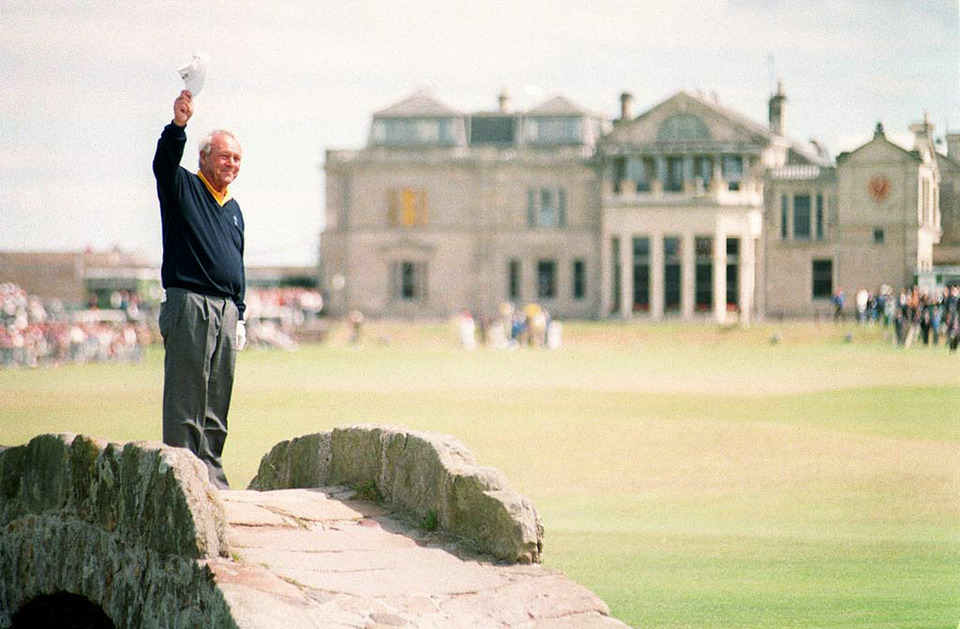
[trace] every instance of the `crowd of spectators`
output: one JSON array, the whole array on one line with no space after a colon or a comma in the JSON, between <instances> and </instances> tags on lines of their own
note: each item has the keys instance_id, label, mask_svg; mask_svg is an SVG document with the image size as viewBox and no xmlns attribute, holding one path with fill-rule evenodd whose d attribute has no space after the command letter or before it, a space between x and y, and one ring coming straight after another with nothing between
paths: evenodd
<instances>
[{"instance_id":1,"label":"crowd of spectators","mask_svg":"<svg viewBox=\"0 0 960 629\"><path fill-rule=\"evenodd\" d=\"M0 368L35 367L73 363L102 362L135 362L141 360L145 346L159 339L156 323L157 309L148 307L136 292L116 291L104 296L91 295L83 310L68 311L59 300L43 300L13 283L1 283L0 288ZM321 294L314 290L302 288L250 288L246 295L248 331L248 342L255 346L293 349L297 347L295 339L304 328L317 323L324 303Z\"/></svg>"},{"instance_id":2,"label":"crowd of spectators","mask_svg":"<svg viewBox=\"0 0 960 629\"><path fill-rule=\"evenodd\" d=\"M101 311L95 307L72 313L67 312L59 300L44 301L12 283L2 283L0 287L0 368L33 367L71 363L102 362L112 361L123 362L139 361L143 354L143 347L150 342L150 332L139 310L139 299L129 294L116 294L117 310Z\"/></svg>"},{"instance_id":3,"label":"crowd of spectators","mask_svg":"<svg viewBox=\"0 0 960 629\"><path fill-rule=\"evenodd\" d=\"M312 289L297 287L248 288L245 298L246 308L245 317L247 324L247 342L255 346L273 347L292 350L297 347L296 338L302 335L306 329L316 326L323 307L323 298L320 292Z\"/></svg>"},{"instance_id":4,"label":"crowd of spectators","mask_svg":"<svg viewBox=\"0 0 960 629\"><path fill-rule=\"evenodd\" d=\"M504 302L499 307L497 316L491 319L483 318L477 324L469 310L462 311L454 320L461 346L467 349L475 349L478 339L480 345L499 349L525 347L543 347L555 350L561 346L562 325L551 317L550 313L538 303L527 303L522 309L509 302Z\"/></svg>"},{"instance_id":5,"label":"crowd of spectators","mask_svg":"<svg viewBox=\"0 0 960 629\"><path fill-rule=\"evenodd\" d=\"M872 292L862 288L855 294L854 309L859 324L881 324L892 331L887 337L896 345L908 347L916 343L936 346L942 343L952 351L956 351L960 342L960 314L957 309L960 302L960 286L953 286L936 289L922 289L917 286L905 288L896 294L888 285L882 285L878 291ZM840 291L835 297L836 316L842 318L843 295Z\"/></svg>"}]
</instances>

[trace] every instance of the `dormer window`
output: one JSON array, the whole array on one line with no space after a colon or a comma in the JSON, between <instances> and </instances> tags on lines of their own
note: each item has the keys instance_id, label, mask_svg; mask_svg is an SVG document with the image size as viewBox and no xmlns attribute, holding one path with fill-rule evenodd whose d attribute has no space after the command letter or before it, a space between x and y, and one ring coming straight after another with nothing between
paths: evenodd
<instances>
[{"instance_id":1,"label":"dormer window","mask_svg":"<svg viewBox=\"0 0 960 629\"><path fill-rule=\"evenodd\" d=\"M524 138L527 143L534 144L578 144L582 142L583 132L583 118L571 116L559 116L555 117L535 117L527 118L524 123Z\"/></svg>"},{"instance_id":2,"label":"dormer window","mask_svg":"<svg viewBox=\"0 0 960 629\"><path fill-rule=\"evenodd\" d=\"M512 116L474 116L470 123L470 145L509 145L514 143L516 138L516 118Z\"/></svg>"},{"instance_id":3,"label":"dormer window","mask_svg":"<svg viewBox=\"0 0 960 629\"><path fill-rule=\"evenodd\" d=\"M456 145L456 139L453 128L453 119L447 118L382 118L373 120L372 137L374 144L391 146Z\"/></svg>"}]
</instances>

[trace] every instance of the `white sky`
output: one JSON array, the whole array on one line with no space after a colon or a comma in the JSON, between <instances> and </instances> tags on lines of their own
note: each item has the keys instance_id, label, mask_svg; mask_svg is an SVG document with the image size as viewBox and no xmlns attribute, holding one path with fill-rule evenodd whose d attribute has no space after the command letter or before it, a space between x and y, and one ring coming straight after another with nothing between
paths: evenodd
<instances>
[{"instance_id":1,"label":"white sky","mask_svg":"<svg viewBox=\"0 0 960 629\"><path fill-rule=\"evenodd\" d=\"M818 138L835 154L869 139L878 120L895 136L928 112L938 131L960 130L960 0L603 0L495 1L473 0L150 2L0 0L0 250L109 248L116 245L160 259L160 220L150 163L161 128L172 118L172 102L183 85L176 71L198 49L211 55L205 87L197 99L183 165L195 169L196 139L214 127L232 128L244 144L244 163L233 189L247 220L247 264L314 264L323 222L323 151L328 148L359 148L365 143L371 114L426 86L448 105L463 110L493 109L498 92L508 88L518 108L527 108L558 93L611 118L618 114L620 91L632 91L637 115L681 89L716 92L721 102L763 123L775 76L784 79L787 133L798 139Z\"/></svg>"}]
</instances>

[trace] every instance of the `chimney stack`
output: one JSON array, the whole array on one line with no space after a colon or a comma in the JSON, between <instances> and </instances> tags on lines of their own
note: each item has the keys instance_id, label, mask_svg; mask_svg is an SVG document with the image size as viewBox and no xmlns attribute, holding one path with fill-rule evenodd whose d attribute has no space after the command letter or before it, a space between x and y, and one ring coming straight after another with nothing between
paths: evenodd
<instances>
[{"instance_id":1,"label":"chimney stack","mask_svg":"<svg viewBox=\"0 0 960 629\"><path fill-rule=\"evenodd\" d=\"M946 133L947 152L947 156L951 158L952 160L960 162L960 132Z\"/></svg>"},{"instance_id":2,"label":"chimney stack","mask_svg":"<svg viewBox=\"0 0 960 629\"><path fill-rule=\"evenodd\" d=\"M510 108L510 93L505 89L498 95L498 109L500 113L508 113Z\"/></svg>"},{"instance_id":3,"label":"chimney stack","mask_svg":"<svg viewBox=\"0 0 960 629\"><path fill-rule=\"evenodd\" d=\"M780 136L784 136L785 125L784 122L784 105L786 97L783 91L782 81L778 81L777 86L777 92L769 99L769 125L771 133Z\"/></svg>"},{"instance_id":4,"label":"chimney stack","mask_svg":"<svg viewBox=\"0 0 960 629\"><path fill-rule=\"evenodd\" d=\"M909 129L914 135L914 149L918 149L923 145L927 145L933 141L933 134L934 126L930 120L928 112L924 112L924 119L920 122L910 125Z\"/></svg>"},{"instance_id":5,"label":"chimney stack","mask_svg":"<svg viewBox=\"0 0 960 629\"><path fill-rule=\"evenodd\" d=\"M633 95L627 91L620 94L621 113L620 118L621 122L627 122L633 119L632 111Z\"/></svg>"}]
</instances>

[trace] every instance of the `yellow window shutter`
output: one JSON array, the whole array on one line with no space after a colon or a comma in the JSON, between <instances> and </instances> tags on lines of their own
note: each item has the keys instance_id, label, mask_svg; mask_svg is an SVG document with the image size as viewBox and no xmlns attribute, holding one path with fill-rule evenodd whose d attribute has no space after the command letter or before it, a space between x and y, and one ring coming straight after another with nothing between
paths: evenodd
<instances>
[{"instance_id":1,"label":"yellow window shutter","mask_svg":"<svg viewBox=\"0 0 960 629\"><path fill-rule=\"evenodd\" d=\"M415 190L408 188L404 188L402 192L402 224L406 227L410 227L416 224L417 210L417 194Z\"/></svg>"}]
</instances>

